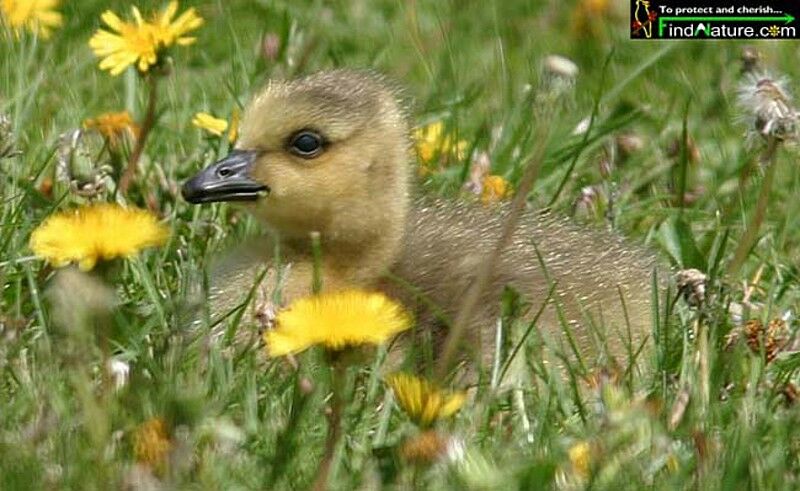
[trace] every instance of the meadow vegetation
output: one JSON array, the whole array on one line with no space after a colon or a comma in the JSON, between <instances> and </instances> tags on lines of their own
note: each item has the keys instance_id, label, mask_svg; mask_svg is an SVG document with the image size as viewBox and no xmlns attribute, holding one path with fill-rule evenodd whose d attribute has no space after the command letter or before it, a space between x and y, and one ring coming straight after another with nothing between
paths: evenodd
<instances>
[{"instance_id":1,"label":"meadow vegetation","mask_svg":"<svg viewBox=\"0 0 800 491\"><path fill-rule=\"evenodd\" d=\"M30 25L15 25L12 10L33 0L0 1L0 343L0 489L323 489L486 489L786 489L800 487L800 439L793 436L800 419L795 382L800 364L796 341L800 246L797 156L798 117L791 94L800 84L800 53L796 42L630 41L626 5L606 0L398 1L182 1L169 19L170 2L143 0L137 4L146 22L166 21L152 32L153 63L107 57L90 38L116 23L106 11L133 22L130 1L39 2L50 13ZM269 354L260 338L246 347L235 342L237 330L265 328L248 307L223 320L206 317L196 295L207 281L207 266L223 249L264 231L250 216L229 203L192 207L179 196L181 182L227 153L236 140L237 117L249 98L269 79L291 77L333 67L370 68L399 83L415 127L418 191L492 207L516 194L526 167L540 150L544 157L527 204L643 242L662 259L667 288L654 293L652 344L641 372L612 365L589 372L568 366L566 376L543 367L536 355L541 345L518 317L527 302L507 292L500 339L526 339L519 347L499 341L494 366L485 366L477 386L457 386L381 371L385 350L343 361L340 341L283 338L281 352ZM498 380L513 356L525 357L523 383L509 388ZM405 329L412 320L383 304L374 321L392 324L386 335ZM85 211L79 222L46 220L77 208ZM221 321L226 334L212 343L207 333ZM127 215L116 207L141 209L152 219ZM325 305L294 322L312 324ZM111 219L96 203L114 203ZM103 238L81 234L88 226Z\"/></svg>"}]
</instances>

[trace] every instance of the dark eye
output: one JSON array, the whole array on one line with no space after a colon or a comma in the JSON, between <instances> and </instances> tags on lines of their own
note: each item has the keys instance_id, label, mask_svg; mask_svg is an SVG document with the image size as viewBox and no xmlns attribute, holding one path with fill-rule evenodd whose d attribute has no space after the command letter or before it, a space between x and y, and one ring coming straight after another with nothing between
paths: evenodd
<instances>
[{"instance_id":1,"label":"dark eye","mask_svg":"<svg viewBox=\"0 0 800 491\"><path fill-rule=\"evenodd\" d=\"M321 136L311 131L303 130L294 135L290 141L290 150L297 155L306 158L313 158L319 155L323 149L323 140Z\"/></svg>"}]
</instances>

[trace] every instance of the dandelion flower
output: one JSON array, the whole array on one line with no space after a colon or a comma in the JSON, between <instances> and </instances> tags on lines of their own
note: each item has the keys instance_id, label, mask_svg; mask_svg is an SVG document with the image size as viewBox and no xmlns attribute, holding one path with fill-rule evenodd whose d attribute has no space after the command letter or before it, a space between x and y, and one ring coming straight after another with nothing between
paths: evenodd
<instances>
[{"instance_id":1,"label":"dandelion flower","mask_svg":"<svg viewBox=\"0 0 800 491\"><path fill-rule=\"evenodd\" d=\"M496 175L489 175L484 178L481 193L481 202L486 205L500 201L511 196L513 192L509 183L503 177Z\"/></svg>"},{"instance_id":2,"label":"dandelion flower","mask_svg":"<svg viewBox=\"0 0 800 491\"><path fill-rule=\"evenodd\" d=\"M226 120L218 118L206 112L197 112L192 120L192 124L196 127L216 136L221 136L228 128L228 123Z\"/></svg>"},{"instance_id":3,"label":"dandelion flower","mask_svg":"<svg viewBox=\"0 0 800 491\"><path fill-rule=\"evenodd\" d=\"M173 18L178 8L177 2L171 2L165 10L151 22L144 20L138 8L132 7L134 22L123 21L117 14L109 10L101 14L101 19L112 30L99 29L90 39L89 44L96 56L102 58L99 66L103 70L108 70L113 75L118 75L134 64L141 73L147 73L149 68L157 63L164 50L175 44L185 46L194 42L195 38L183 36L188 32L197 29L204 22L192 7L173 22Z\"/></svg>"},{"instance_id":4,"label":"dandelion flower","mask_svg":"<svg viewBox=\"0 0 800 491\"><path fill-rule=\"evenodd\" d=\"M572 468L579 477L586 479L589 477L591 468L591 445L585 441L581 441L569 447L568 455Z\"/></svg>"},{"instance_id":5,"label":"dandelion flower","mask_svg":"<svg viewBox=\"0 0 800 491\"><path fill-rule=\"evenodd\" d=\"M159 60L157 54L159 43L155 30L152 25L144 21L138 9L133 7L135 22L131 23L122 20L113 12L109 10L100 15L103 21L113 32L100 28L90 39L89 44L96 56L102 58L99 67L103 70L108 70L114 76L118 75L134 64L140 72L144 73Z\"/></svg>"},{"instance_id":6,"label":"dandelion flower","mask_svg":"<svg viewBox=\"0 0 800 491\"><path fill-rule=\"evenodd\" d=\"M131 257L144 248L160 245L167 239L168 231L164 226L158 223L157 218L149 212L138 209L127 209L115 204L106 203L81 207L75 210L56 214L46 219L33 233L30 240L30 246L34 253L57 267L61 267L76 261L83 271L92 270L98 260L108 260L120 257Z\"/></svg>"},{"instance_id":7,"label":"dandelion flower","mask_svg":"<svg viewBox=\"0 0 800 491\"><path fill-rule=\"evenodd\" d=\"M463 392L448 393L442 390L430 382L415 376L403 373L398 373L387 377L386 382L392 389L399 405L406 414L418 425L422 427L427 427L437 420L449 417L456 413L464 404L466 396Z\"/></svg>"},{"instance_id":8,"label":"dandelion flower","mask_svg":"<svg viewBox=\"0 0 800 491\"><path fill-rule=\"evenodd\" d=\"M241 116L240 111L238 107L234 107L233 111L232 111L230 123L228 131L228 137L229 143L233 144L238 138L238 134Z\"/></svg>"},{"instance_id":9,"label":"dandelion flower","mask_svg":"<svg viewBox=\"0 0 800 491\"><path fill-rule=\"evenodd\" d=\"M133 437L133 450L135 458L138 462L145 464L156 470L163 470L172 445L168 434L166 422L161 418L151 418L140 425L134 430Z\"/></svg>"},{"instance_id":10,"label":"dandelion flower","mask_svg":"<svg viewBox=\"0 0 800 491\"><path fill-rule=\"evenodd\" d=\"M45 39L49 38L53 29L63 25L63 16L55 10L59 6L60 0L0 0L0 11L4 22L14 31L15 35L19 35L22 29L25 28Z\"/></svg>"},{"instance_id":11,"label":"dandelion flower","mask_svg":"<svg viewBox=\"0 0 800 491\"><path fill-rule=\"evenodd\" d=\"M126 135L134 137L138 134L139 130L138 125L136 125L128 111L110 112L101 114L93 118L86 119L83 123L85 129L95 130L108 140L113 145L119 144L120 139Z\"/></svg>"},{"instance_id":12,"label":"dandelion flower","mask_svg":"<svg viewBox=\"0 0 800 491\"><path fill-rule=\"evenodd\" d=\"M276 328L265 332L264 337L270 356L279 356L300 352L314 345L321 345L332 351L339 351L349 347L372 344L380 344L392 336L410 327L410 319L407 313L397 304L382 294L356 290L346 290L302 298L292 303L289 307L278 314L276 321Z\"/></svg>"},{"instance_id":13,"label":"dandelion flower","mask_svg":"<svg viewBox=\"0 0 800 491\"><path fill-rule=\"evenodd\" d=\"M190 8L173 21L173 19L178 9L178 1L171 1L166 8L152 23L156 28L159 39L166 48L175 44L182 46L187 46L192 44L196 41L196 37L187 37L183 35L196 29L203 25L203 19L199 16L194 8Z\"/></svg>"},{"instance_id":14,"label":"dandelion flower","mask_svg":"<svg viewBox=\"0 0 800 491\"><path fill-rule=\"evenodd\" d=\"M456 141L450 136L445 134L444 129L444 124L440 121L415 130L413 135L416 142L416 148L420 161L425 165L432 163L435 159L441 156L452 156L461 161L465 158L468 145L466 141L460 140ZM423 171L427 170L426 166Z\"/></svg>"}]
</instances>

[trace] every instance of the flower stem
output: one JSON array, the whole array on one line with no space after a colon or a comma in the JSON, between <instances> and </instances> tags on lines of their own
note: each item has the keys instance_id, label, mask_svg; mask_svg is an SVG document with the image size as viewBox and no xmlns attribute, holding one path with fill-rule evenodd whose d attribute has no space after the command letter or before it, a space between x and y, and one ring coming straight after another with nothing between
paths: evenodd
<instances>
[{"instance_id":1,"label":"flower stem","mask_svg":"<svg viewBox=\"0 0 800 491\"><path fill-rule=\"evenodd\" d=\"M144 149L146 141L150 133L154 126L156 118L157 96L157 88L158 76L154 74L148 74L147 79L149 90L148 103L145 116L140 127L140 131L126 168L120 180L119 189L122 194L126 194L135 175L139 161Z\"/></svg>"},{"instance_id":2,"label":"flower stem","mask_svg":"<svg viewBox=\"0 0 800 491\"><path fill-rule=\"evenodd\" d=\"M437 371L437 378L441 380L446 377L452 365L453 359L460 347L460 342L485 290L490 282L491 276L511 239L516 229L526 205L528 196L534 185L545 156L547 142L550 136L549 129L550 125L542 124L536 134L534 141L538 142L520 180L519 186L512 201L508 215L492 252L479 266L471 286L466 292L454 322L445 341Z\"/></svg>"},{"instance_id":3,"label":"flower stem","mask_svg":"<svg viewBox=\"0 0 800 491\"><path fill-rule=\"evenodd\" d=\"M757 240L760 227L764 220L766 213L772 186L776 170L776 156L780 141L775 138L770 138L767 147L760 157L761 168L766 167L764 178L760 189L754 214L743 235L742 239L739 243L734 253L734 257L728 267L728 273L733 276L738 272L746 259L751 249Z\"/></svg>"},{"instance_id":4,"label":"flower stem","mask_svg":"<svg viewBox=\"0 0 800 491\"><path fill-rule=\"evenodd\" d=\"M312 487L313 491L323 491L328 489L328 481L331 468L334 461L335 452L342 434L343 393L345 388L346 372L346 364L334 362L332 367L331 380L332 393L331 404L331 411L329 415L329 426L322 460L318 469L316 478Z\"/></svg>"}]
</instances>

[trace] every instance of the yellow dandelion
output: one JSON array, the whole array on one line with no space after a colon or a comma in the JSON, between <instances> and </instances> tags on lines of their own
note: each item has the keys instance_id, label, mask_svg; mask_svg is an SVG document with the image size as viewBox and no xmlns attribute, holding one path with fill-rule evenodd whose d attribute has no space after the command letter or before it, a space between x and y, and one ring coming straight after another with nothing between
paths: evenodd
<instances>
[{"instance_id":1,"label":"yellow dandelion","mask_svg":"<svg viewBox=\"0 0 800 491\"><path fill-rule=\"evenodd\" d=\"M178 8L177 2L170 2L167 8L151 22L145 20L136 6L132 7L134 22L123 21L117 14L109 10L104 12L100 17L111 30L99 29L90 39L89 44L97 57L101 58L100 68L108 71L113 75L118 75L134 64L140 73L146 73L150 67L157 63L163 50L175 44L185 46L194 42L195 38L183 36L188 32L197 29L203 23L203 19L198 16L194 8L190 8L174 21L172 20Z\"/></svg>"},{"instance_id":2,"label":"yellow dandelion","mask_svg":"<svg viewBox=\"0 0 800 491\"><path fill-rule=\"evenodd\" d=\"M211 114L204 112L197 112L192 120L192 124L196 127L216 136L221 136L228 128L228 122L223 119L217 118Z\"/></svg>"},{"instance_id":3,"label":"yellow dandelion","mask_svg":"<svg viewBox=\"0 0 800 491\"><path fill-rule=\"evenodd\" d=\"M144 248L161 245L168 236L168 229L160 224L155 216L145 210L137 209L127 209L115 204L105 203L81 207L75 210L55 214L46 219L33 233L30 240L30 246L34 253L56 267L61 267L75 261L83 271L91 270L98 260L107 260L119 257L131 257Z\"/></svg>"},{"instance_id":4,"label":"yellow dandelion","mask_svg":"<svg viewBox=\"0 0 800 491\"><path fill-rule=\"evenodd\" d=\"M449 417L456 413L464 404L466 397L465 392L445 392L432 383L416 376L404 373L397 373L387 377L386 382L392 388L399 406L416 424L422 427L428 427L437 420Z\"/></svg>"},{"instance_id":5,"label":"yellow dandelion","mask_svg":"<svg viewBox=\"0 0 800 491\"><path fill-rule=\"evenodd\" d=\"M589 477L591 469L591 445L585 441L581 441L569 447L568 455L572 468L578 477L586 479Z\"/></svg>"},{"instance_id":6,"label":"yellow dandelion","mask_svg":"<svg viewBox=\"0 0 800 491\"><path fill-rule=\"evenodd\" d=\"M132 65L136 65L137 69L143 73L148 71L151 66L156 64L158 58L157 54L159 43L155 30L152 25L144 21L138 9L133 7L135 22L126 22L109 9L100 16L103 21L113 32L99 28L88 43L97 57L102 58L99 67L103 70L108 70L114 76L118 75Z\"/></svg>"},{"instance_id":7,"label":"yellow dandelion","mask_svg":"<svg viewBox=\"0 0 800 491\"><path fill-rule=\"evenodd\" d=\"M86 119L83 123L83 128L91 130L95 130L105 137L112 145L116 145L120 139L126 136L134 137L138 135L139 131L138 125L136 125L128 111L110 112L101 114L93 118Z\"/></svg>"},{"instance_id":8,"label":"yellow dandelion","mask_svg":"<svg viewBox=\"0 0 800 491\"><path fill-rule=\"evenodd\" d=\"M240 111L238 107L234 107L233 111L232 111L230 123L228 131L228 137L229 143L233 144L238 138L238 134L241 116Z\"/></svg>"},{"instance_id":9,"label":"yellow dandelion","mask_svg":"<svg viewBox=\"0 0 800 491\"><path fill-rule=\"evenodd\" d=\"M489 175L484 178L482 185L481 198L482 203L486 205L500 201L509 197L513 194L513 190L507 180L500 176L496 175Z\"/></svg>"},{"instance_id":10,"label":"yellow dandelion","mask_svg":"<svg viewBox=\"0 0 800 491\"><path fill-rule=\"evenodd\" d=\"M415 129L413 134L416 145L417 153L423 166L423 171L427 169L427 165L433 162L434 160L443 156L450 156L454 157L458 160L463 160L466 155L466 151L468 147L468 142L461 140L455 141L450 135L446 135L444 131L444 124L440 121L428 125L424 127Z\"/></svg>"},{"instance_id":11,"label":"yellow dandelion","mask_svg":"<svg viewBox=\"0 0 800 491\"><path fill-rule=\"evenodd\" d=\"M178 10L179 6L177 1L171 1L163 12L155 18L152 24L157 28L157 32L159 39L166 48L175 44L182 46L187 46L192 44L196 41L196 37L187 37L183 35L196 29L203 25L204 20L199 16L194 7L190 8L173 21L173 19Z\"/></svg>"},{"instance_id":12,"label":"yellow dandelion","mask_svg":"<svg viewBox=\"0 0 800 491\"><path fill-rule=\"evenodd\" d=\"M23 29L27 29L45 39L49 38L53 29L63 25L63 16L55 9L59 6L60 0L0 0L0 12L3 20L14 32L18 36Z\"/></svg>"},{"instance_id":13,"label":"yellow dandelion","mask_svg":"<svg viewBox=\"0 0 800 491\"><path fill-rule=\"evenodd\" d=\"M608 0L579 0L572 11L571 27L574 34L580 37L597 37L601 32L603 25L607 23L606 20L613 16L613 4Z\"/></svg>"},{"instance_id":14,"label":"yellow dandelion","mask_svg":"<svg viewBox=\"0 0 800 491\"><path fill-rule=\"evenodd\" d=\"M410 318L403 308L382 294L358 290L345 290L302 298L292 303L289 307L278 314L275 329L266 331L264 337L270 356L279 356L302 351L314 345L321 345L330 350L339 351L349 347L382 343L392 336L410 327Z\"/></svg>"},{"instance_id":15,"label":"yellow dandelion","mask_svg":"<svg viewBox=\"0 0 800 491\"><path fill-rule=\"evenodd\" d=\"M139 462L147 465L156 470L163 470L166 465L168 456L172 447L172 443L169 437L165 421L161 418L151 418L140 425L133 431L133 450L135 459Z\"/></svg>"}]
</instances>

